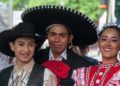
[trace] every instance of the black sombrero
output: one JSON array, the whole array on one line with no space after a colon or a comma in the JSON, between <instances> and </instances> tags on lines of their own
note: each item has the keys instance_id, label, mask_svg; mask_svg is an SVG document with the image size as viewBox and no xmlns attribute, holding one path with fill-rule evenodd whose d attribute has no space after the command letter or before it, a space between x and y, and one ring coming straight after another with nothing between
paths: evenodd
<instances>
[{"instance_id":1,"label":"black sombrero","mask_svg":"<svg viewBox=\"0 0 120 86\"><path fill-rule=\"evenodd\" d=\"M8 44L10 39L9 39L11 32L11 30L5 30L1 32L0 35L0 52L5 53L3 54L10 56L8 55L13 56L14 56L13 52L11 52L9 44Z\"/></svg>"},{"instance_id":2,"label":"black sombrero","mask_svg":"<svg viewBox=\"0 0 120 86\"><path fill-rule=\"evenodd\" d=\"M35 30L32 24L28 23L24 23L22 22L20 23L11 29L2 31L0 34L0 52L4 53L6 55L14 57L14 52L11 51L9 44L9 42L14 41L16 38L21 37L31 37L35 39L37 43L38 44L37 49L41 46L44 40L45 40L43 36L42 38L41 36L36 34L35 31Z\"/></svg>"},{"instance_id":3,"label":"black sombrero","mask_svg":"<svg viewBox=\"0 0 120 86\"><path fill-rule=\"evenodd\" d=\"M95 23L85 15L84 14L74 10L73 9L61 6L53 6L49 5L51 6L38 6L31 8L30 8L26 10L22 13L21 17L23 21L24 22L28 22L32 23L35 27L36 29L36 33L44 35L46 34L45 30L49 25L54 24L61 24L66 25L71 29L74 36L73 44L76 45L87 45L95 43L97 40L97 36L96 29L97 27Z\"/></svg>"}]
</instances>

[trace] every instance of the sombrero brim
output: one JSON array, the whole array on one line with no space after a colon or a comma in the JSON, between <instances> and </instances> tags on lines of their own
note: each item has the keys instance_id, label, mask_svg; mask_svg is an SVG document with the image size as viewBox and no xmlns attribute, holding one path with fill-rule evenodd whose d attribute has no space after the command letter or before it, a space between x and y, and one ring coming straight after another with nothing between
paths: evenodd
<instances>
[{"instance_id":1,"label":"sombrero brim","mask_svg":"<svg viewBox=\"0 0 120 86\"><path fill-rule=\"evenodd\" d=\"M47 34L46 33L45 30L49 25L54 24L61 24L66 25L71 29L74 36L73 44L76 45L87 45L95 43L97 40L96 26L94 22L85 15L84 14L77 11L73 10L72 9L60 6L38 6L36 7L35 7L28 9L23 12L21 17L24 22L29 22L33 24L36 29L36 33L43 35Z\"/></svg>"},{"instance_id":2,"label":"sombrero brim","mask_svg":"<svg viewBox=\"0 0 120 86\"><path fill-rule=\"evenodd\" d=\"M15 57L14 56L14 54L11 50L9 44L9 40L11 39L9 39L11 32L11 30L4 30L6 31L2 31L0 34L0 52L4 53L6 55Z\"/></svg>"},{"instance_id":3,"label":"sombrero brim","mask_svg":"<svg viewBox=\"0 0 120 86\"><path fill-rule=\"evenodd\" d=\"M14 35L11 29L8 30L2 31L0 34L0 52L1 52L8 56L14 57L15 56L13 51L11 51L9 44L10 41L15 38L20 37L31 37L29 35L23 35L25 34L22 35L16 34L16 37L15 34ZM46 37L37 37L31 36L34 38L35 38L38 44L37 49L40 48L44 41L45 41Z\"/></svg>"}]
</instances>

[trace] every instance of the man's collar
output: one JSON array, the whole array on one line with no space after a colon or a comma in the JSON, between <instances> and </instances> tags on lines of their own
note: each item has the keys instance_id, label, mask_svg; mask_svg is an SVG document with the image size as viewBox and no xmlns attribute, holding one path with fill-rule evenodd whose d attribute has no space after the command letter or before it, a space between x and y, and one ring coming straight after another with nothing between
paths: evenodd
<instances>
[{"instance_id":1,"label":"man's collar","mask_svg":"<svg viewBox=\"0 0 120 86\"><path fill-rule=\"evenodd\" d=\"M67 59L67 49L66 49L57 57L61 57L59 59L63 60L62 59L68 60ZM51 49L50 48L49 55L49 59L52 59L52 57L54 57ZM54 60L55 59L53 59L53 60Z\"/></svg>"}]
</instances>

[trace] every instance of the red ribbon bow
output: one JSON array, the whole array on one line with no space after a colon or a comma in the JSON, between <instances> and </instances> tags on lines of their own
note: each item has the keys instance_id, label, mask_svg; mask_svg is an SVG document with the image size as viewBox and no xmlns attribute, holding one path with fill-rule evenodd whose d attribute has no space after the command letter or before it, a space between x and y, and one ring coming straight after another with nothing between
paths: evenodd
<instances>
[{"instance_id":1,"label":"red ribbon bow","mask_svg":"<svg viewBox=\"0 0 120 86\"><path fill-rule=\"evenodd\" d=\"M56 75L58 82L58 84L59 84L61 78L65 79L66 78L67 78L69 70L70 70L70 67L63 62L61 61L50 60L48 61L47 61L42 64L43 66L48 68L49 69ZM59 85L58 85L58 86L59 86Z\"/></svg>"}]
</instances>

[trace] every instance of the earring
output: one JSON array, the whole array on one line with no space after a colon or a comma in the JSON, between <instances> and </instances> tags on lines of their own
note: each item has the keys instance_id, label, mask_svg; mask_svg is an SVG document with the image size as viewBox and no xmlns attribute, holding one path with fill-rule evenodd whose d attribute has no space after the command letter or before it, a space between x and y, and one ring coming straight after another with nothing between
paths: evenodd
<instances>
[{"instance_id":1,"label":"earring","mask_svg":"<svg viewBox=\"0 0 120 86\"><path fill-rule=\"evenodd\" d=\"M120 62L120 50L117 57L117 61L118 59Z\"/></svg>"}]
</instances>

